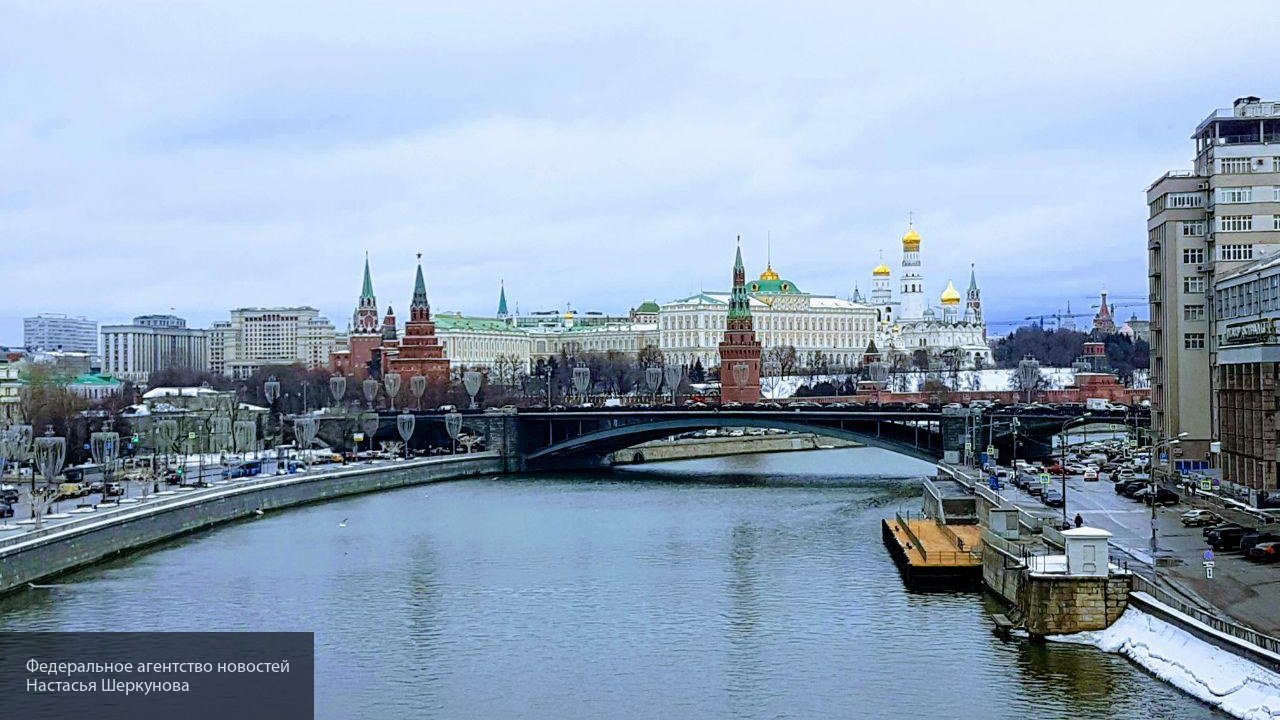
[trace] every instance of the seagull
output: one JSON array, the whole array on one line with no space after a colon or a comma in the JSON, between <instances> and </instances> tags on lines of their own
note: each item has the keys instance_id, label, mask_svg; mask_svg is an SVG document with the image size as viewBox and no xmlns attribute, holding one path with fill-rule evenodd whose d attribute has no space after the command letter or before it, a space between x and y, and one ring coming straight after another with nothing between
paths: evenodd
<instances>
[{"instance_id":1,"label":"seagull","mask_svg":"<svg viewBox=\"0 0 1280 720\"><path fill-rule=\"evenodd\" d=\"M347 518L343 518L341 522L339 523L339 527L344 528L347 526Z\"/></svg>"},{"instance_id":2,"label":"seagull","mask_svg":"<svg viewBox=\"0 0 1280 720\"><path fill-rule=\"evenodd\" d=\"M254 512L255 516L260 516L264 515L264 511L260 508L256 508Z\"/></svg>"}]
</instances>

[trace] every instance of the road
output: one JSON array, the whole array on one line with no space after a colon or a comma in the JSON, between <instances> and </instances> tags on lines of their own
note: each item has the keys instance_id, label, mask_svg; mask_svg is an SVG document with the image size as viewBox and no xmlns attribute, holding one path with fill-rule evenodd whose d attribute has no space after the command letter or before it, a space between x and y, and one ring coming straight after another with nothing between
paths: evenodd
<instances>
[{"instance_id":1,"label":"road","mask_svg":"<svg viewBox=\"0 0 1280 720\"><path fill-rule=\"evenodd\" d=\"M1151 508L1116 493L1112 482L1104 472L1102 481L1085 482L1080 476L1068 477L1066 518L1071 519L1079 512L1086 525L1107 530L1113 534L1112 544L1119 552L1113 560L1149 577L1156 576L1161 585L1192 603L1211 608L1259 631L1276 636L1280 634L1280 563L1262 564L1249 561L1238 551L1215 552L1214 578L1206 579L1203 554L1209 548L1199 527L1185 528L1179 520L1180 514L1191 508L1208 508L1231 520L1255 528L1259 521L1243 514L1211 505L1199 496L1189 498L1177 489L1183 500L1178 505L1156 508L1156 526L1158 567L1151 560ZM1026 492L1007 484L999 493L1021 507L1043 516L1052 515L1061 523L1061 509L1048 507ZM1061 488L1061 479L1054 476L1050 487Z\"/></svg>"}]
</instances>

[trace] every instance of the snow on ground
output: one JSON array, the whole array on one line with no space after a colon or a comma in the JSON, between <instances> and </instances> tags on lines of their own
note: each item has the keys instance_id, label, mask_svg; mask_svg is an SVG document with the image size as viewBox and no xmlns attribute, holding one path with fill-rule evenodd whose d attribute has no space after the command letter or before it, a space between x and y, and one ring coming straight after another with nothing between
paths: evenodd
<instances>
[{"instance_id":1,"label":"snow on ground","mask_svg":"<svg viewBox=\"0 0 1280 720\"><path fill-rule=\"evenodd\" d=\"M1092 645L1104 651L1123 655L1157 677L1212 706L1243 720L1275 720L1280 717L1280 675L1199 639L1182 629L1130 606L1116 623L1104 630L1050 637L1055 641Z\"/></svg>"},{"instance_id":2,"label":"snow on ground","mask_svg":"<svg viewBox=\"0 0 1280 720\"><path fill-rule=\"evenodd\" d=\"M975 371L961 371L957 373L943 373L943 382L959 390L972 391L1003 391L1016 389L1013 377L1017 370L992 368ZM771 377L762 378L762 395L771 399L792 397L800 386L826 381L839 384L849 376L843 375L818 375L811 380L808 376L795 376L783 378ZM928 376L926 372L897 373L890 378L890 390L898 392L918 392L922 390ZM1074 383L1074 371L1070 368L1047 368L1040 368L1047 389L1059 389Z\"/></svg>"}]
</instances>

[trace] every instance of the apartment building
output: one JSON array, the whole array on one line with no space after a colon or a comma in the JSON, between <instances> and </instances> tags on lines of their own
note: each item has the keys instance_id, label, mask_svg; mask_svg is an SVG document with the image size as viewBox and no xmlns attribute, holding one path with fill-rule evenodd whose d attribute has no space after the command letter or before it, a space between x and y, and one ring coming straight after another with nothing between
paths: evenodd
<instances>
[{"instance_id":1,"label":"apartment building","mask_svg":"<svg viewBox=\"0 0 1280 720\"><path fill-rule=\"evenodd\" d=\"M1215 110L1197 126L1192 136L1195 150L1194 170L1168 172L1147 188L1150 311L1151 324L1153 428L1164 438L1187 434L1168 454L1164 466L1170 470L1193 470L1212 460L1209 453L1217 437L1218 417L1213 384L1217 336L1212 296L1215 279L1268 254L1280 244L1280 103L1247 96L1236 100L1231 108Z\"/></svg>"},{"instance_id":2,"label":"apartment building","mask_svg":"<svg viewBox=\"0 0 1280 720\"><path fill-rule=\"evenodd\" d=\"M263 366L299 364L314 368L327 366L335 346L336 330L333 324L312 307L275 307L271 308L241 308L232 310L230 320L214 322L208 333L210 370L237 378L247 378Z\"/></svg>"},{"instance_id":3,"label":"apartment building","mask_svg":"<svg viewBox=\"0 0 1280 720\"><path fill-rule=\"evenodd\" d=\"M101 330L104 371L116 377L147 385L151 373L170 367L209 370L208 339L206 330L186 327L186 320L172 315L145 315L133 318L132 324L104 325Z\"/></svg>"}]
</instances>

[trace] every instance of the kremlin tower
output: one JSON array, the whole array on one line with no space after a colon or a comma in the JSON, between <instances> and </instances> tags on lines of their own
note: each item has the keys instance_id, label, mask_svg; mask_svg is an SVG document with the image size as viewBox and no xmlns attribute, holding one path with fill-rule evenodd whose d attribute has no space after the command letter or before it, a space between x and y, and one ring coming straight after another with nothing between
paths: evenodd
<instances>
[{"instance_id":1,"label":"kremlin tower","mask_svg":"<svg viewBox=\"0 0 1280 720\"><path fill-rule=\"evenodd\" d=\"M761 343L756 338L745 281L745 271L739 243L736 253L731 294L725 333L719 346L721 389L721 403L735 402L750 404L758 402L761 397L760 375L761 355Z\"/></svg>"},{"instance_id":2,"label":"kremlin tower","mask_svg":"<svg viewBox=\"0 0 1280 720\"><path fill-rule=\"evenodd\" d=\"M375 356L382 344L382 335L379 325L377 300L374 293L367 253L364 268L362 290L353 315L347 350L335 352L331 359L332 369L341 374L354 376L358 379L368 375Z\"/></svg>"},{"instance_id":3,"label":"kremlin tower","mask_svg":"<svg viewBox=\"0 0 1280 720\"><path fill-rule=\"evenodd\" d=\"M398 342L398 353L384 359L384 371L400 373L405 380L415 375L422 375L427 378L429 387L436 388L447 387L449 380L449 361L443 357L443 349L435 335L435 324L432 320L421 264L421 254L419 254L413 295L410 308L410 315L402 336Z\"/></svg>"}]
</instances>

